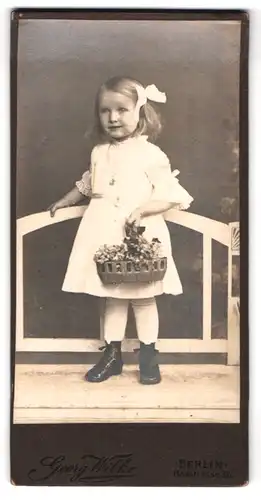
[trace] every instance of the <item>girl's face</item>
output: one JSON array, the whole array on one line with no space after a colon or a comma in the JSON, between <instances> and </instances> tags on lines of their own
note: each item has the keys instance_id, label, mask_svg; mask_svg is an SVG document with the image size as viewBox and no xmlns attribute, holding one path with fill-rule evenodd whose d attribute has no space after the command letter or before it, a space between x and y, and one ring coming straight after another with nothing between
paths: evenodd
<instances>
[{"instance_id":1,"label":"girl's face","mask_svg":"<svg viewBox=\"0 0 261 500\"><path fill-rule=\"evenodd\" d=\"M122 94L112 91L106 90L100 95L99 112L100 122L104 130L112 139L121 140L128 137L136 130L139 120L139 112L137 112L136 106L132 99Z\"/></svg>"}]
</instances>

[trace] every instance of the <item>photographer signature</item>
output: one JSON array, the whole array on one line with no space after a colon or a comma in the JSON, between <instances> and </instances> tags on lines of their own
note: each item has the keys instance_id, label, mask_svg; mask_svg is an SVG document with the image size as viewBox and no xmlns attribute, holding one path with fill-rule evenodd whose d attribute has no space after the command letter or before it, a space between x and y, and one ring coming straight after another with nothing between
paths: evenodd
<instances>
[{"instance_id":1,"label":"photographer signature","mask_svg":"<svg viewBox=\"0 0 261 500\"><path fill-rule=\"evenodd\" d=\"M103 482L113 481L118 478L125 478L134 477L136 469L132 462L132 454L119 454L108 456L101 456L101 457L90 454L85 454L76 463L69 463L64 455L60 455L56 457L51 456L47 456L41 459L38 468L31 469L28 474L29 479L36 483L56 479L60 480L66 476L69 478L69 482L74 483Z\"/></svg>"}]
</instances>

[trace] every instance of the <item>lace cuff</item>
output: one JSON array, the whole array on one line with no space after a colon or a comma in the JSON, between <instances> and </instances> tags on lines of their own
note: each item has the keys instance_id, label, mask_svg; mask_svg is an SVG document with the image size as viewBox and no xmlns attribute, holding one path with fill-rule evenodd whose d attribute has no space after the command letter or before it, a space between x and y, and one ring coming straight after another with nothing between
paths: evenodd
<instances>
[{"instance_id":1,"label":"lace cuff","mask_svg":"<svg viewBox=\"0 0 261 500\"><path fill-rule=\"evenodd\" d=\"M85 196L90 196L91 192L91 175L89 171L88 171L84 173L81 179L82 180L76 181L76 183L75 184L79 191L79 192Z\"/></svg>"}]
</instances>

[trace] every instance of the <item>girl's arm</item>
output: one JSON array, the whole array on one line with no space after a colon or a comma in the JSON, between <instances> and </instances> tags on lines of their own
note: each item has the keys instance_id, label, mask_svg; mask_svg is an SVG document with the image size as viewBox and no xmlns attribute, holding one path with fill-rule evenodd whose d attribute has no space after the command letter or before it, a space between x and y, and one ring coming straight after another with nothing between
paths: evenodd
<instances>
[{"instance_id":1,"label":"girl's arm","mask_svg":"<svg viewBox=\"0 0 261 500\"><path fill-rule=\"evenodd\" d=\"M161 214L175 207L176 203L163 201L153 200L152 201L148 201L147 203L140 207L134 210L131 214L128 219L128 222L132 222L136 221L137 224L139 224L142 217L144 217L152 215Z\"/></svg>"},{"instance_id":2,"label":"girl's arm","mask_svg":"<svg viewBox=\"0 0 261 500\"><path fill-rule=\"evenodd\" d=\"M48 207L48 209L52 218L55 214L56 210L74 205L82 200L87 197L81 193L80 192L77 187L75 187L62 198Z\"/></svg>"}]
</instances>

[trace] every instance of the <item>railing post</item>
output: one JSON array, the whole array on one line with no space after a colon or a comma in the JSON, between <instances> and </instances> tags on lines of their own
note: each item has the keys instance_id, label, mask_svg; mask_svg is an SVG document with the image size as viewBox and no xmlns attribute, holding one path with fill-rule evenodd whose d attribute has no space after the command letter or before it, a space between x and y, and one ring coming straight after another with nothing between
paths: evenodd
<instances>
[{"instance_id":1,"label":"railing post","mask_svg":"<svg viewBox=\"0 0 261 500\"><path fill-rule=\"evenodd\" d=\"M239 365L240 361L240 322L239 293L233 285L238 277L236 275L239 270L237 271L237 267L239 267L240 249L240 235L239 222L229 223L230 233L230 238L228 250L228 308L227 312L228 316L227 321L227 332L228 342L227 365Z\"/></svg>"}]
</instances>

